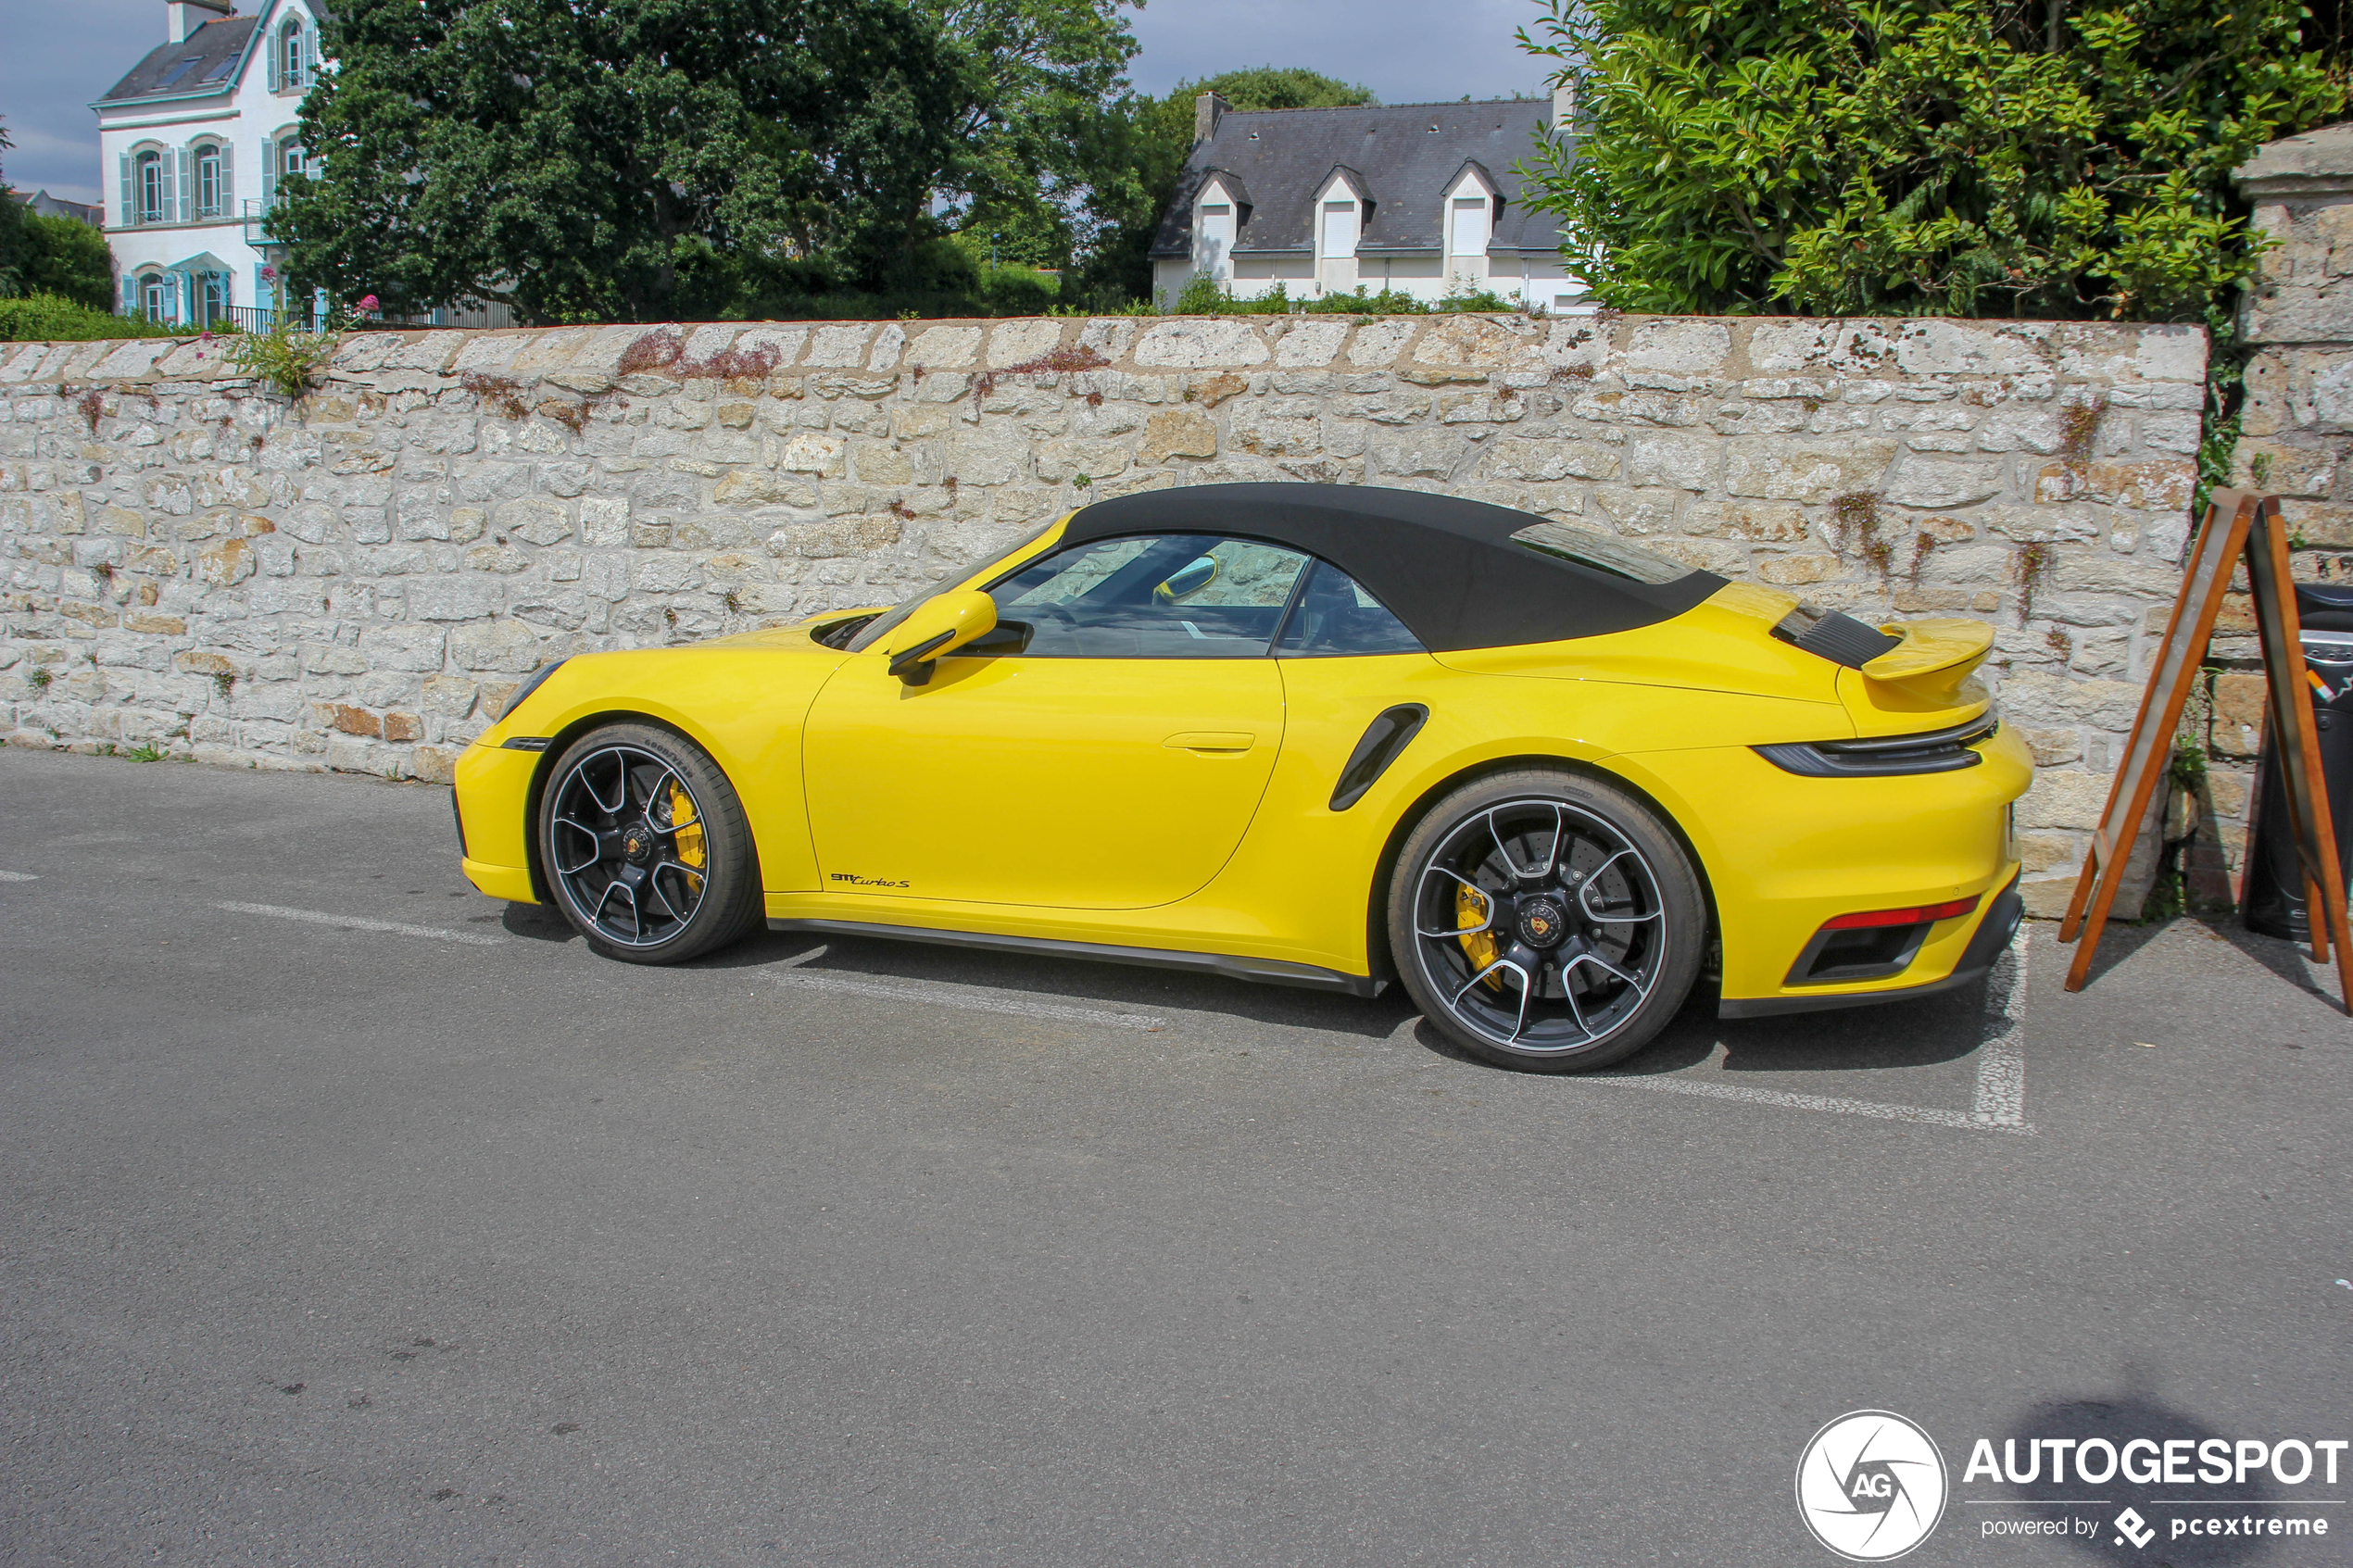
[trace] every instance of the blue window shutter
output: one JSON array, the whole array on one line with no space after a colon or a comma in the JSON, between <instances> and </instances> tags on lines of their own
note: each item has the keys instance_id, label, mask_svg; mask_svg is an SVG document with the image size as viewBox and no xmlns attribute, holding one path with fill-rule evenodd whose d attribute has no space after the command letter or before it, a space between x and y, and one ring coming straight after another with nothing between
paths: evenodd
<instances>
[{"instance_id":1,"label":"blue window shutter","mask_svg":"<svg viewBox=\"0 0 2353 1568\"><path fill-rule=\"evenodd\" d=\"M224 140L218 147L219 171L219 190L221 216L226 219L233 219L239 213L233 194L231 144Z\"/></svg>"},{"instance_id":2,"label":"blue window shutter","mask_svg":"<svg viewBox=\"0 0 2353 1568\"><path fill-rule=\"evenodd\" d=\"M179 196L178 212L180 222L189 222L194 219L196 194L193 165L193 149L184 145L177 150Z\"/></svg>"},{"instance_id":3,"label":"blue window shutter","mask_svg":"<svg viewBox=\"0 0 2353 1568\"><path fill-rule=\"evenodd\" d=\"M130 152L120 154L120 222L122 227L132 227L136 221L136 198L133 166Z\"/></svg>"},{"instance_id":4,"label":"blue window shutter","mask_svg":"<svg viewBox=\"0 0 2353 1568\"><path fill-rule=\"evenodd\" d=\"M160 192L158 221L171 222L177 214L176 157L169 149L160 154L158 170Z\"/></svg>"},{"instance_id":5,"label":"blue window shutter","mask_svg":"<svg viewBox=\"0 0 2353 1568\"><path fill-rule=\"evenodd\" d=\"M128 316L135 315L137 308L137 281L135 277L126 274L120 279L121 314Z\"/></svg>"}]
</instances>

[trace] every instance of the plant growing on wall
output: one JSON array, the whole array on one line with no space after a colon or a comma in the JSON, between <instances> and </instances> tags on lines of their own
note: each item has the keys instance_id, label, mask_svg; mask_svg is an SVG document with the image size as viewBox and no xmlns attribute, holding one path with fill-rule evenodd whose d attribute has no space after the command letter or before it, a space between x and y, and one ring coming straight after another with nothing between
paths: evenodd
<instances>
[{"instance_id":1,"label":"plant growing on wall","mask_svg":"<svg viewBox=\"0 0 2353 1568\"><path fill-rule=\"evenodd\" d=\"M281 309L270 332L237 333L222 356L228 363L256 377L290 399L298 399L314 387L318 372L330 361L354 319L354 311L338 309L316 331L305 329L296 311ZM364 314L378 308L377 297L371 294L358 302L357 313Z\"/></svg>"}]
</instances>

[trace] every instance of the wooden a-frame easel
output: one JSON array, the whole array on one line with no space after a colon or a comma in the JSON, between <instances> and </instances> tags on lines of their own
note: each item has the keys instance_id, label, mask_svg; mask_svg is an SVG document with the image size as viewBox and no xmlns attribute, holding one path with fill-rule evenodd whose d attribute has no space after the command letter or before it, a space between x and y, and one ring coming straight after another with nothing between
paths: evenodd
<instances>
[{"instance_id":1,"label":"wooden a-frame easel","mask_svg":"<svg viewBox=\"0 0 2353 1568\"><path fill-rule=\"evenodd\" d=\"M2281 769L2291 830L2305 876L2312 958L2335 963L2346 1010L2353 1013L2353 936L2347 934L2347 895L2318 748L2315 721L2302 653L2287 540L2276 497L2221 489L2213 493L2124 754L2086 856L2060 933L2060 941L2079 944L2065 982L2068 992L2082 990L2145 815L2168 767L2173 738L2237 564L2243 558L2247 568L2269 687L2274 764Z\"/></svg>"}]
</instances>

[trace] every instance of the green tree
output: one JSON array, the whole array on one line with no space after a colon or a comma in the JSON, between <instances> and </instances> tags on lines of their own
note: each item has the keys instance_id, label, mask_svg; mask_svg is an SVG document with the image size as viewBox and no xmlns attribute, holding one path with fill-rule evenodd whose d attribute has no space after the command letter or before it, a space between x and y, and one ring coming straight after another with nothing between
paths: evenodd
<instances>
[{"instance_id":1,"label":"green tree","mask_svg":"<svg viewBox=\"0 0 2353 1568\"><path fill-rule=\"evenodd\" d=\"M0 175L0 298L13 297L23 292L23 273L26 257L25 220L30 215L6 184L4 175ZM0 124L0 153L12 148L13 144L4 126Z\"/></svg>"},{"instance_id":2,"label":"green tree","mask_svg":"<svg viewBox=\"0 0 2353 1568\"><path fill-rule=\"evenodd\" d=\"M102 231L69 217L36 214L11 201L21 216L22 244L18 293L57 296L96 310L111 310L115 302L111 253Z\"/></svg>"},{"instance_id":3,"label":"green tree","mask_svg":"<svg viewBox=\"0 0 2353 1568\"><path fill-rule=\"evenodd\" d=\"M1197 98L1202 93L1216 92L1233 110L1252 110L1350 107L1378 103L1371 90L1300 68L1276 68L1269 64L1179 82L1164 97L1131 95L1103 123L1099 142L1090 148L1097 169L1089 201L1100 220L1097 237L1084 271L1085 283L1105 299L1140 297L1151 290L1150 246L1160 221L1174 195L1193 144Z\"/></svg>"},{"instance_id":4,"label":"green tree","mask_svg":"<svg viewBox=\"0 0 2353 1568\"><path fill-rule=\"evenodd\" d=\"M2263 142L2326 120L2345 101L2319 55L2299 48L2299 0L1539 0L1546 12L1523 46L1555 62L1554 84L1573 87L1581 111L1578 140L1541 143L1523 165L1532 204L1560 217L1566 255L1609 305L1638 310L2203 320L2221 328L2258 249L2227 174Z\"/></svg>"},{"instance_id":5,"label":"green tree","mask_svg":"<svg viewBox=\"0 0 2353 1568\"><path fill-rule=\"evenodd\" d=\"M296 287L381 295L389 310L434 305L467 294L505 293L528 321L643 320L719 313L765 291L821 288L842 270L869 283L912 263L935 228L928 212L936 172L944 167L964 64L943 45L934 12L893 0L346 0L335 7L328 47L338 62L302 106L303 138L321 162L321 177L283 191L277 222Z\"/></svg>"}]
</instances>

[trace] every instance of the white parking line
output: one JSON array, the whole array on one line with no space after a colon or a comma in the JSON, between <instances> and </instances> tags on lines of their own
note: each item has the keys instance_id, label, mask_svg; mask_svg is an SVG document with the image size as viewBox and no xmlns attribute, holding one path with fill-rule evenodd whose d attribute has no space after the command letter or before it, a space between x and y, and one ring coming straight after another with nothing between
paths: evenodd
<instances>
[{"instance_id":1,"label":"white parking line","mask_svg":"<svg viewBox=\"0 0 2353 1568\"><path fill-rule=\"evenodd\" d=\"M479 946L501 945L504 939L499 937L313 910L254 903L220 902L213 907L227 911L291 920L346 929L386 933Z\"/></svg>"},{"instance_id":2,"label":"white parking line","mask_svg":"<svg viewBox=\"0 0 2353 1568\"><path fill-rule=\"evenodd\" d=\"M818 973L788 965L770 972L771 978L780 985L796 989L943 1007L1003 1015L1086 1023L1155 1033L1168 1027L1165 1020L1155 1017L1035 1002L981 989L933 982L900 984Z\"/></svg>"},{"instance_id":3,"label":"white parking line","mask_svg":"<svg viewBox=\"0 0 2353 1568\"><path fill-rule=\"evenodd\" d=\"M4 871L0 871L0 882L14 883L31 882L39 879L38 874Z\"/></svg>"},{"instance_id":4,"label":"white parking line","mask_svg":"<svg viewBox=\"0 0 2353 1568\"><path fill-rule=\"evenodd\" d=\"M1988 1019L1994 1028L1980 1048L1972 1110L1968 1112L1760 1089L1678 1076L1595 1074L1579 1081L1870 1118L2027 1135L2035 1134L2023 1114L2024 1067L2022 1050L2028 975L2026 930L2023 925L1989 976Z\"/></svg>"}]
</instances>

